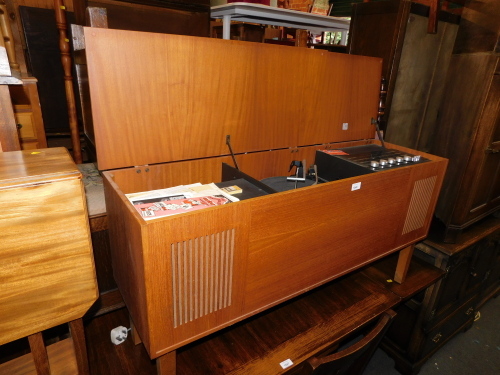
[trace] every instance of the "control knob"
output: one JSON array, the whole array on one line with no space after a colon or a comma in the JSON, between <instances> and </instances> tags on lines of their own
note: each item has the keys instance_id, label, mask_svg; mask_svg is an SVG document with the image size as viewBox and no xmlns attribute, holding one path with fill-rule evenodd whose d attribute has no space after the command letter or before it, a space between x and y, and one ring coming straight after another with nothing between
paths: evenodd
<instances>
[{"instance_id":1,"label":"control knob","mask_svg":"<svg viewBox=\"0 0 500 375\"><path fill-rule=\"evenodd\" d=\"M408 155L404 155L403 158L405 162L409 162L412 161L412 156Z\"/></svg>"},{"instance_id":2,"label":"control knob","mask_svg":"<svg viewBox=\"0 0 500 375\"><path fill-rule=\"evenodd\" d=\"M385 159L380 159L379 163L382 168L383 166L387 165L387 160Z\"/></svg>"},{"instance_id":3,"label":"control knob","mask_svg":"<svg viewBox=\"0 0 500 375\"><path fill-rule=\"evenodd\" d=\"M389 165L392 165L396 163L396 160L393 158L388 158L388 161Z\"/></svg>"},{"instance_id":4,"label":"control knob","mask_svg":"<svg viewBox=\"0 0 500 375\"><path fill-rule=\"evenodd\" d=\"M372 168L376 168L379 167L379 162L375 161L371 161L370 164L370 165Z\"/></svg>"},{"instance_id":5,"label":"control knob","mask_svg":"<svg viewBox=\"0 0 500 375\"><path fill-rule=\"evenodd\" d=\"M398 164L403 162L404 159L400 156L397 156L396 159L396 161Z\"/></svg>"}]
</instances>

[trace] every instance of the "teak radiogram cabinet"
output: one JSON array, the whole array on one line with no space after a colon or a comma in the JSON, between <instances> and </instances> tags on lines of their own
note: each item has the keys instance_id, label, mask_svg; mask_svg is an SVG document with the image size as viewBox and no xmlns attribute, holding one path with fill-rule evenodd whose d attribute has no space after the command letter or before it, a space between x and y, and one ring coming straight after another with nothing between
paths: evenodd
<instances>
[{"instance_id":1,"label":"teak radiogram cabinet","mask_svg":"<svg viewBox=\"0 0 500 375\"><path fill-rule=\"evenodd\" d=\"M277 304L396 251L406 249L426 236L447 163L446 159L419 153L427 162L362 175L279 193L272 193L226 205L145 222L123 194L198 182L218 182L236 176L259 188L261 178L287 175L291 161L307 159L307 165L313 164L316 150L379 144L374 140L375 128L371 120L377 116L381 71L381 59L266 44L93 28L84 28L85 47L94 128L87 130L96 147L99 169L103 171L115 278L140 336L152 358L157 358L185 344ZM228 135L240 170L222 164L234 165L227 142ZM385 145L403 153L416 154L413 150L392 145Z\"/></svg>"}]
</instances>

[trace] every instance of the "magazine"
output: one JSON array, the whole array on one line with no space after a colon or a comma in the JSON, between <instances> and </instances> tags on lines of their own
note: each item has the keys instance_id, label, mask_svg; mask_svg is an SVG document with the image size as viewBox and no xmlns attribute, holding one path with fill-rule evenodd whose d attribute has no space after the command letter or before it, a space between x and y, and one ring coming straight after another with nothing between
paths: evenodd
<instances>
[{"instance_id":1,"label":"magazine","mask_svg":"<svg viewBox=\"0 0 500 375\"><path fill-rule=\"evenodd\" d=\"M224 192L213 183L204 185L199 183L190 185L182 185L171 188L136 193L126 194L126 196L145 220L149 220L153 219L192 211L230 203L240 200Z\"/></svg>"}]
</instances>

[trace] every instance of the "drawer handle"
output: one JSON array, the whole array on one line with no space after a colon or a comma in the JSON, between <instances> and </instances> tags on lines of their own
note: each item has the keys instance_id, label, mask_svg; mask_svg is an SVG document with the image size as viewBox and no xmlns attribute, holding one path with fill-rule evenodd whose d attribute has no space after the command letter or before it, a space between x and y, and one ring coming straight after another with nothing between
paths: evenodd
<instances>
[{"instance_id":1,"label":"drawer handle","mask_svg":"<svg viewBox=\"0 0 500 375\"><path fill-rule=\"evenodd\" d=\"M21 124L17 124L16 126L18 130L22 128L24 126Z\"/></svg>"},{"instance_id":2,"label":"drawer handle","mask_svg":"<svg viewBox=\"0 0 500 375\"><path fill-rule=\"evenodd\" d=\"M474 312L474 308L472 307L470 307L466 312L465 314L468 315L470 315Z\"/></svg>"},{"instance_id":3,"label":"drawer handle","mask_svg":"<svg viewBox=\"0 0 500 375\"><path fill-rule=\"evenodd\" d=\"M439 333L435 335L432 340L434 343L438 343L442 337L442 335L443 334Z\"/></svg>"}]
</instances>

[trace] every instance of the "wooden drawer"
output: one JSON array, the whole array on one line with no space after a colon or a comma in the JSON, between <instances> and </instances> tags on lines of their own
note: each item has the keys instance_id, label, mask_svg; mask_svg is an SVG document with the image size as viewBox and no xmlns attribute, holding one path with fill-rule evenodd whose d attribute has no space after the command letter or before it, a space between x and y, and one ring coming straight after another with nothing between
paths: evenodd
<instances>
[{"instance_id":1,"label":"wooden drawer","mask_svg":"<svg viewBox=\"0 0 500 375\"><path fill-rule=\"evenodd\" d=\"M39 148L40 143L39 139L39 135L37 129L33 112L31 112L31 107L27 105L14 105L16 123L18 128L18 132L20 139L21 146L23 150ZM44 134L41 136L44 137Z\"/></svg>"},{"instance_id":2,"label":"wooden drawer","mask_svg":"<svg viewBox=\"0 0 500 375\"><path fill-rule=\"evenodd\" d=\"M423 357L436 350L457 333L466 326L473 323L475 312L474 306L475 304L475 299L473 299L468 301L463 305L453 314L449 316L442 322L427 332L425 342L424 340L421 357Z\"/></svg>"},{"instance_id":3,"label":"wooden drawer","mask_svg":"<svg viewBox=\"0 0 500 375\"><path fill-rule=\"evenodd\" d=\"M33 115L29 112L25 113L21 113L17 112L15 115L16 121L17 122L21 140L36 140L37 137L36 130L33 123Z\"/></svg>"}]
</instances>

